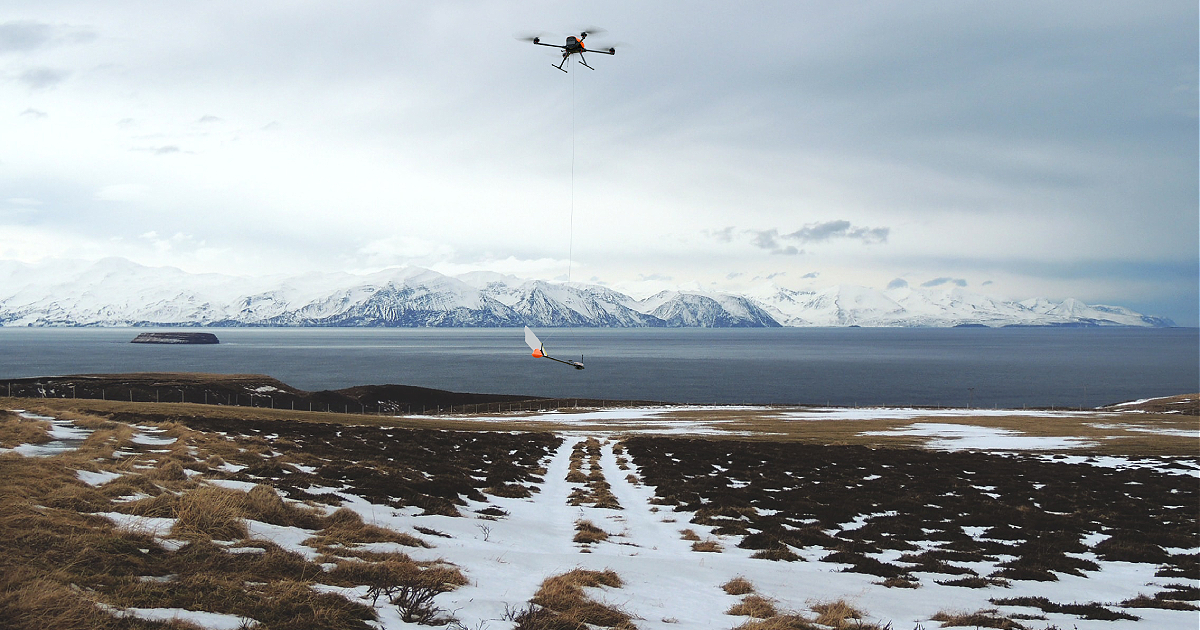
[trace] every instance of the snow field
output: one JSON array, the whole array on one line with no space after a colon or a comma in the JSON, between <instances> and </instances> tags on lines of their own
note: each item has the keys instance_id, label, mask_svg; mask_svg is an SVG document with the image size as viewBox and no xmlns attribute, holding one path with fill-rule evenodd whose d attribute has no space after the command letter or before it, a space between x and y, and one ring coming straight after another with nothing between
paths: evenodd
<instances>
[{"instance_id":1,"label":"snow field","mask_svg":"<svg viewBox=\"0 0 1200 630\"><path fill-rule=\"evenodd\" d=\"M566 440L550 460L542 491L527 499L489 497L489 502L510 514L497 520L416 515L416 510L397 510L338 493L368 522L406 532L419 525L449 534L452 538L426 537L434 549L394 548L420 560L444 560L459 566L471 584L439 596L436 603L469 627L506 627L505 612L524 607L544 579L577 568L616 571L626 584L621 588L588 588L589 596L632 614L638 627L648 629L732 628L749 619L724 614L741 599L722 592L721 585L739 575L754 584L757 593L774 601L779 609L809 615L812 604L842 599L868 614L865 621L905 628L919 624L935 628L928 618L939 611L966 612L995 608L989 598L1045 597L1055 602L1119 602L1180 579L1155 578L1153 565L1101 561L1091 553L1081 554L1103 567L1085 577L1060 575L1057 583L1013 581L1010 588L969 589L935 584L951 576L916 572L923 585L918 589L887 588L876 583L882 578L842 571L847 565L817 561L828 553L819 547L797 550L807 562L777 562L751 558L752 551L736 547L737 537L713 536L711 527L689 523L690 514L666 510L652 511L653 488L629 483L625 477L637 469L619 470L611 443L602 447L601 467L623 511L567 505L567 497L574 484L565 482L571 450L579 438ZM1141 621L1092 621L1065 614L1046 613L1045 626L1110 629L1175 627L1189 613L1137 608ZM576 519L588 519L610 534L609 540L587 546L591 553L581 553L582 546L571 542ZM680 536L681 529L693 529L702 540L715 539L724 547L721 553L696 552ZM996 562L961 563L984 576L994 570ZM1043 614L1024 607L999 607L1005 613ZM896 560L901 553L890 551L872 556L884 561ZM381 614L381 628L400 628L386 614ZM471 512L490 504L468 501Z\"/></svg>"},{"instance_id":2,"label":"snow field","mask_svg":"<svg viewBox=\"0 0 1200 630\"><path fill-rule=\"evenodd\" d=\"M749 619L724 614L742 598L725 594L720 585L742 576L782 611L810 615L812 604L843 599L866 613L865 622L890 623L898 630L916 626L936 627L928 618L938 611L967 612L996 608L990 598L1044 597L1057 603L1100 602L1111 606L1140 594L1151 595L1169 584L1188 583L1182 578L1156 578L1153 564L1103 561L1090 552L1072 555L1096 562L1101 568L1082 577L1060 574L1057 582L1012 581L1009 588L970 589L935 584L951 576L914 571L923 586L917 589L885 588L875 576L842 571L849 566L818 561L829 552L817 547L794 549L806 562L777 562L751 558L752 550L737 548L738 536L713 536L712 527L690 523L691 514L653 506L654 488L628 482L626 475L642 476L630 454L630 470L621 470L611 442L601 446L600 468L623 510L568 505L568 496L577 485L566 481L572 448L585 438L614 439L613 432L577 430L564 434L567 438L544 462L547 472L537 492L525 499L489 496L485 502L467 500L462 517L420 516L421 510L375 504L340 488L309 487L310 493L334 493L367 523L422 537L434 547L426 549L387 543L358 544L357 549L405 553L417 560L446 561L459 567L470 583L438 596L435 604L468 628L507 628L506 616L524 608L546 578L578 568L615 571L625 583L621 588L587 588L588 596L631 613L639 628L732 628ZM1196 619L1195 612L1128 608L1142 620L1096 621L1024 607L1001 607L1000 612L1044 615L1047 620L1023 622L1030 628L1188 628ZM247 520L250 539L270 541L315 562L317 551L303 544L315 531ZM940 423L916 423L909 429L971 449L972 439L988 444L1007 436L992 429ZM178 618L205 628L236 627L246 621L230 615L169 609L126 609L121 613L148 619ZM166 549L178 549L187 543L167 537L175 520L102 512L120 528L150 534ZM1059 460L1101 467L1151 467L1160 472L1200 477L1200 468L1163 468L1160 462L1132 458L1056 455ZM609 540L584 546L572 541L578 519L587 519L609 533ZM89 433L64 421L32 414L28 417L52 421L55 440L82 440ZM380 630L414 627L401 621L394 607L381 600L377 608ZM679 531L692 528L702 540L716 539L724 549L719 553L695 552ZM97 487L121 476L114 472L76 471L77 479ZM150 446L170 444L153 427L138 427L137 445ZM313 588L364 602L365 587L341 588L316 584ZM1010 557L1004 555L995 562L959 562L985 576ZM1004 444L1004 450L1040 450L1038 438ZM211 479L208 484L247 492L254 483ZM862 514L839 527L846 530L864 526L877 514ZM892 550L868 555L883 562L894 562L903 554ZM484 517L476 512L496 506L509 514L500 518ZM258 549L229 543L229 553L255 553ZM446 533L450 538L418 533L416 526ZM1108 537L1096 531L1085 542L1093 546ZM963 528L966 534L979 539L984 528ZM923 549L935 548L939 542L912 540ZM1199 549L1167 549L1172 553L1196 553Z\"/></svg>"}]
</instances>

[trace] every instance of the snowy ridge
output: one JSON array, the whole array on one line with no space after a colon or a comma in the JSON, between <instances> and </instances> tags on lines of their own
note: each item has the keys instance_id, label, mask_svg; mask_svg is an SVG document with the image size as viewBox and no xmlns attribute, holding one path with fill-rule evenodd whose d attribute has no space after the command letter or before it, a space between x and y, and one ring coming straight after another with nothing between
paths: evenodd
<instances>
[{"instance_id":1,"label":"snowy ridge","mask_svg":"<svg viewBox=\"0 0 1200 630\"><path fill-rule=\"evenodd\" d=\"M804 326L943 327L966 325L1003 326L1174 326L1169 319L1144 315L1120 306L1088 305L1071 298L1058 303L1041 297L1020 302L1001 301L957 287L931 289L904 287L882 290L846 285L805 292L768 285L747 295L693 291L664 291L641 300L601 286L543 282L478 271L454 277L419 268L389 269L371 274L313 273L291 277L248 278L213 274L190 274L171 267L146 267L118 257L94 262L64 261L35 265L0 260L0 326L249 326L546 327L755 327Z\"/></svg>"}]
</instances>

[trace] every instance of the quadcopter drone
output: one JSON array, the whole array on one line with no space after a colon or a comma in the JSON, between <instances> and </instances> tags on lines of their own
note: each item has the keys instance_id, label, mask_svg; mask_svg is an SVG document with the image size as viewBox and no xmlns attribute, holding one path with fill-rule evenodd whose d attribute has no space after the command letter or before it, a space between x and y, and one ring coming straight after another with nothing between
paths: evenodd
<instances>
[{"instance_id":1,"label":"quadcopter drone","mask_svg":"<svg viewBox=\"0 0 1200 630\"><path fill-rule=\"evenodd\" d=\"M580 63L585 67L594 70L594 68L587 63L583 53L588 52L593 52L599 54L615 55L615 48L610 47L608 50L586 50L583 42L588 36L590 32L585 31L580 33L578 37L572 36L568 36L565 41L565 45L558 45L541 42L540 37L525 38L526 40L538 45L562 49L562 61L554 67L565 73L567 70L563 68L568 59L573 55L578 54Z\"/></svg>"}]
</instances>

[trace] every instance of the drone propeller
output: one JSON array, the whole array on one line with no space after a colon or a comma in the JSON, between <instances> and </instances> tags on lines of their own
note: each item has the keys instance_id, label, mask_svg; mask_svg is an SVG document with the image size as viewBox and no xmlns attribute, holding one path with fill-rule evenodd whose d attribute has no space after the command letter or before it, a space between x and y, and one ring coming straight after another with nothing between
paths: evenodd
<instances>
[{"instance_id":1,"label":"drone propeller","mask_svg":"<svg viewBox=\"0 0 1200 630\"><path fill-rule=\"evenodd\" d=\"M602 35L608 32L607 30L600 27L592 26L577 29L582 39L593 35Z\"/></svg>"},{"instance_id":2,"label":"drone propeller","mask_svg":"<svg viewBox=\"0 0 1200 630\"><path fill-rule=\"evenodd\" d=\"M536 33L521 33L513 35L514 39L536 43L540 43L542 39L555 38L554 34L543 32Z\"/></svg>"}]
</instances>

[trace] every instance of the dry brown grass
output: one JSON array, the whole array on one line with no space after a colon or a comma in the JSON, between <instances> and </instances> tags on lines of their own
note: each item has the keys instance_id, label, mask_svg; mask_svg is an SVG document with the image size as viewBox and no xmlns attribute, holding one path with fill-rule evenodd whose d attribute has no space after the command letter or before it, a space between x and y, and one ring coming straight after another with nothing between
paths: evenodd
<instances>
[{"instance_id":1,"label":"dry brown grass","mask_svg":"<svg viewBox=\"0 0 1200 630\"><path fill-rule=\"evenodd\" d=\"M1022 630L1026 627L1010 618L998 615L998 609L987 609L971 613L940 611L929 618L932 620L940 622L942 627L997 628L1003 630Z\"/></svg>"},{"instance_id":2,"label":"dry brown grass","mask_svg":"<svg viewBox=\"0 0 1200 630\"><path fill-rule=\"evenodd\" d=\"M835 600L813 604L810 608L818 615L816 623L838 629L850 627L852 621L857 623L856 627L861 626L861 621L864 617L864 613L844 600Z\"/></svg>"},{"instance_id":3,"label":"dry brown grass","mask_svg":"<svg viewBox=\"0 0 1200 630\"><path fill-rule=\"evenodd\" d=\"M418 537L364 522L358 513L348 508L342 507L324 519L324 528L312 539L305 541L306 545L311 542L314 546L325 546L335 544L348 546L360 543L391 542L412 547L429 547L430 545Z\"/></svg>"},{"instance_id":4,"label":"dry brown grass","mask_svg":"<svg viewBox=\"0 0 1200 630\"><path fill-rule=\"evenodd\" d=\"M178 498L175 515L176 521L171 530L172 535L182 539L209 538L217 540L238 540L246 537L248 533L247 526L244 519L246 499L245 493L229 489L212 487L203 487L185 493Z\"/></svg>"},{"instance_id":5,"label":"dry brown grass","mask_svg":"<svg viewBox=\"0 0 1200 630\"><path fill-rule=\"evenodd\" d=\"M701 539L697 533L693 530L689 528L690 529L684 529L679 532L682 540L693 541L700 541Z\"/></svg>"},{"instance_id":6,"label":"dry brown grass","mask_svg":"<svg viewBox=\"0 0 1200 630\"><path fill-rule=\"evenodd\" d=\"M323 518L316 510L284 501L272 486L261 484L257 484L247 493L244 508L249 518L277 525L297 527L308 529L318 529L322 526Z\"/></svg>"},{"instance_id":7,"label":"dry brown grass","mask_svg":"<svg viewBox=\"0 0 1200 630\"><path fill-rule=\"evenodd\" d=\"M710 539L704 541L694 542L691 547L692 551L697 552L716 553L720 553L724 550L720 543L715 540Z\"/></svg>"},{"instance_id":8,"label":"dry brown grass","mask_svg":"<svg viewBox=\"0 0 1200 630\"><path fill-rule=\"evenodd\" d=\"M745 597L737 604L727 610L726 615L747 616L758 619L766 619L777 616L778 611L773 602L770 600L760 596L751 594Z\"/></svg>"},{"instance_id":9,"label":"dry brown grass","mask_svg":"<svg viewBox=\"0 0 1200 630\"><path fill-rule=\"evenodd\" d=\"M6 411L0 411L0 447L13 448L22 444L43 444L52 440L48 432L51 426L50 421L26 419L21 417L17 414Z\"/></svg>"},{"instance_id":10,"label":"dry brown grass","mask_svg":"<svg viewBox=\"0 0 1200 630\"><path fill-rule=\"evenodd\" d=\"M587 544L602 542L608 539L609 534L590 521L585 519L581 519L575 522L576 534L573 539L573 542Z\"/></svg>"},{"instance_id":11,"label":"dry brown grass","mask_svg":"<svg viewBox=\"0 0 1200 630\"><path fill-rule=\"evenodd\" d=\"M174 459L166 459L159 467L152 471L146 473L147 477L154 480L170 482L171 481L186 481L188 478L181 463Z\"/></svg>"},{"instance_id":12,"label":"dry brown grass","mask_svg":"<svg viewBox=\"0 0 1200 630\"><path fill-rule=\"evenodd\" d=\"M348 543L384 540L412 544L419 539L366 524L356 515L343 513L327 518L304 506L284 500L271 486L257 485L249 493L204 485L185 478L184 467L205 471L230 459L252 465L258 458L251 452L239 453L240 443L166 423L158 424L179 439L169 453L152 454L129 441L135 430L123 422L81 417L74 420L96 430L77 451L48 458L0 457L0 584L0 627L20 629L162 628L164 624L111 615L94 605L94 599L116 607L175 607L249 616L269 628L370 628L363 622L374 615L369 608L340 596L313 592L310 579L333 580L321 567L268 542L246 540L245 518L316 529ZM397 563L397 555L373 554L339 547L338 568L351 565L368 574L377 562L384 566L374 572L444 590L467 582L458 569L438 563ZM109 519L87 515L85 511L114 511L176 519L171 535L192 541L177 551L165 550L148 534L115 530ZM76 469L122 471L123 477L95 488L77 481ZM242 539L241 545L263 549L260 553L233 553L209 540ZM120 446L143 454L113 460L112 451ZM343 586L360 586L366 582L351 584L346 569L335 570ZM149 498L114 504L111 498L148 494ZM138 576L175 576L164 582L146 582ZM208 444L222 447L221 456L208 451ZM138 467L143 463L158 463L152 470ZM264 452L270 447L264 443L256 449Z\"/></svg>"},{"instance_id":13,"label":"dry brown grass","mask_svg":"<svg viewBox=\"0 0 1200 630\"><path fill-rule=\"evenodd\" d=\"M453 566L436 563L417 563L402 554L389 554L376 562L338 562L336 568L322 577L322 581L340 586L352 587L367 586L367 597L375 606L381 597L401 608L401 613L405 621L426 623L442 619L439 608L432 604L438 594L449 592L467 583L467 577Z\"/></svg>"},{"instance_id":14,"label":"dry brown grass","mask_svg":"<svg viewBox=\"0 0 1200 630\"><path fill-rule=\"evenodd\" d=\"M500 485L484 488L483 492L494 496L510 498L527 498L533 495L530 488L518 483L508 483Z\"/></svg>"},{"instance_id":15,"label":"dry brown grass","mask_svg":"<svg viewBox=\"0 0 1200 630\"><path fill-rule=\"evenodd\" d=\"M723 584L721 588L728 594L733 595L744 595L753 593L755 589L752 583L742 576L738 576Z\"/></svg>"},{"instance_id":16,"label":"dry brown grass","mask_svg":"<svg viewBox=\"0 0 1200 630\"><path fill-rule=\"evenodd\" d=\"M113 511L140 516L170 518L174 518L177 514L181 496L173 493L160 491L157 495L114 506Z\"/></svg>"},{"instance_id":17,"label":"dry brown grass","mask_svg":"<svg viewBox=\"0 0 1200 630\"><path fill-rule=\"evenodd\" d=\"M531 602L542 609L531 607L516 617L517 628L532 630L568 629L585 628L584 624L623 629L634 629L631 615L617 608L587 598L584 587L602 587L619 588L623 585L620 577L612 570L598 571L576 569L545 580Z\"/></svg>"},{"instance_id":18,"label":"dry brown grass","mask_svg":"<svg viewBox=\"0 0 1200 630\"><path fill-rule=\"evenodd\" d=\"M734 630L826 630L813 624L810 620L798 615L781 615L765 619L753 619L741 625L737 626Z\"/></svg>"},{"instance_id":19,"label":"dry brown grass","mask_svg":"<svg viewBox=\"0 0 1200 630\"><path fill-rule=\"evenodd\" d=\"M903 576L891 576L880 582L875 583L890 588L904 588L913 589L920 588L921 586L920 582L915 579L910 579Z\"/></svg>"},{"instance_id":20,"label":"dry brown grass","mask_svg":"<svg viewBox=\"0 0 1200 630\"><path fill-rule=\"evenodd\" d=\"M802 560L801 556L796 554L786 547L781 547L777 548L760 550L751 555L751 558L758 559L764 559L774 561L786 561L790 562L795 561Z\"/></svg>"},{"instance_id":21,"label":"dry brown grass","mask_svg":"<svg viewBox=\"0 0 1200 630\"><path fill-rule=\"evenodd\" d=\"M566 476L565 480L571 483L585 483L588 481L588 477L581 470L570 470Z\"/></svg>"},{"instance_id":22,"label":"dry brown grass","mask_svg":"<svg viewBox=\"0 0 1200 630\"><path fill-rule=\"evenodd\" d=\"M0 572L0 611L3 615L3 627L15 630L85 630L119 628L138 628L159 627L148 623L122 623L100 609L69 586L55 580L32 576L22 571L6 571Z\"/></svg>"},{"instance_id":23,"label":"dry brown grass","mask_svg":"<svg viewBox=\"0 0 1200 630\"><path fill-rule=\"evenodd\" d=\"M618 510L623 509L616 497L611 491L611 486L606 480L599 462L601 443L595 437L590 437L585 440L578 442L573 446L570 458L569 470L566 478L567 482L587 484L582 488L574 488L567 500L570 505L593 505L593 507ZM584 474L583 465L586 458L588 465L588 472Z\"/></svg>"}]
</instances>

